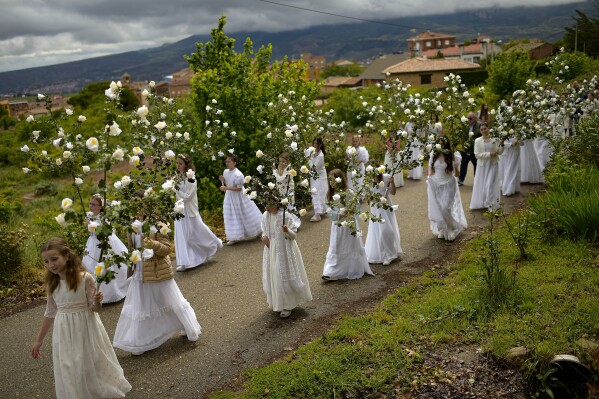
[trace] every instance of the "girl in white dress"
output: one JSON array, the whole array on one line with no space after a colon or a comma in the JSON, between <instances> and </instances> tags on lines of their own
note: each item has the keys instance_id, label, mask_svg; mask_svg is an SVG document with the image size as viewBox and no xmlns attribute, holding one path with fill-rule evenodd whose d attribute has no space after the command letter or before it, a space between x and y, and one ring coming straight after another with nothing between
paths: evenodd
<instances>
[{"instance_id":1,"label":"girl in white dress","mask_svg":"<svg viewBox=\"0 0 599 399\"><path fill-rule=\"evenodd\" d=\"M276 168L273 164L273 173L280 196L280 198L288 198L288 203L286 209L291 212L296 212L295 201L295 185L294 178L290 173L292 169L290 157L287 152L284 152L279 155L279 162ZM298 218L298 229L302 223Z\"/></svg>"},{"instance_id":2,"label":"girl in white dress","mask_svg":"<svg viewBox=\"0 0 599 399\"><path fill-rule=\"evenodd\" d=\"M314 209L314 214L310 221L315 222L320 221L323 215L327 213L328 208L326 202L327 201L328 189L327 174L325 166L324 156L326 153L322 137L316 137L313 141L312 145L315 150L310 155L309 163L310 167L314 168L317 174L316 178L310 178L310 185L311 189L316 189L316 193L312 195L312 201Z\"/></svg>"},{"instance_id":3,"label":"girl in white dress","mask_svg":"<svg viewBox=\"0 0 599 399\"><path fill-rule=\"evenodd\" d=\"M478 163L472 191L470 209L475 209L490 208L495 209L499 208L500 191L499 168L499 157L504 151L503 142L489 136L489 127L485 124L480 124L480 131L482 136L476 139L474 145L474 152Z\"/></svg>"},{"instance_id":4,"label":"girl in white dress","mask_svg":"<svg viewBox=\"0 0 599 399\"><path fill-rule=\"evenodd\" d=\"M467 227L467 223L462 204L461 197L454 171L455 163L453 159L453 155L449 140L443 137L437 143L442 147L432 153L429 161L427 185L428 201L428 216L432 233L437 237L448 241L452 241Z\"/></svg>"},{"instance_id":5,"label":"girl in white dress","mask_svg":"<svg viewBox=\"0 0 599 399\"><path fill-rule=\"evenodd\" d=\"M223 208L225 231L227 239L227 245L232 245L239 241L254 238L261 234L261 226L262 214L254 202L247 197L243 192L244 177L241 171L237 167L237 156L233 154L229 154L225 161L227 168L219 178L222 183L220 190L225 193Z\"/></svg>"},{"instance_id":6,"label":"girl in white dress","mask_svg":"<svg viewBox=\"0 0 599 399\"><path fill-rule=\"evenodd\" d=\"M103 210L103 200L102 196L98 194L94 194L90 199L89 205L90 211L85 222L90 233L89 237L86 244L86 251L82 261L87 271L93 274L98 263L103 261L107 263L108 259L105 252L103 255L104 260L100 260L101 250L99 247L100 242L94 232L101 225L100 214ZM126 264L117 265L113 264L107 267L114 272L115 278L107 284L103 282L99 288L103 293L103 303L108 303L117 302L123 299L126 295L131 279L127 277L128 267ZM128 253L127 248L119 238L113 232L108 239L111 250L114 254L121 256Z\"/></svg>"},{"instance_id":7,"label":"girl in white dress","mask_svg":"<svg viewBox=\"0 0 599 399\"><path fill-rule=\"evenodd\" d=\"M114 347L130 352L134 355L140 355L145 352L159 347L176 333L185 333L189 341L196 341L201 333L201 329L193 309L187 300L183 296L174 278L170 258L171 246L168 236L157 231L145 238L141 233L132 233L130 237L130 245L137 250L131 254L135 264L132 279L116 328L113 343ZM143 219L142 215L135 223L141 226ZM167 233L163 226L162 232Z\"/></svg>"},{"instance_id":8,"label":"girl in white dress","mask_svg":"<svg viewBox=\"0 0 599 399\"><path fill-rule=\"evenodd\" d=\"M391 171L393 168L393 162L399 162L400 141L397 141L394 149L391 138L386 139L384 162L387 171ZM396 170L393 176L394 183L396 188L404 186L403 170ZM390 134L393 135L393 133Z\"/></svg>"},{"instance_id":9,"label":"girl in white dress","mask_svg":"<svg viewBox=\"0 0 599 399\"><path fill-rule=\"evenodd\" d=\"M420 155L422 155L421 141L424 137L424 132L420 129L415 130L412 122L407 122L405 129L408 133L411 140L409 144L412 152L410 160L415 161L419 159ZM414 168L409 170L407 175L408 179L419 180L423 177L423 166L418 166Z\"/></svg>"},{"instance_id":10,"label":"girl in white dress","mask_svg":"<svg viewBox=\"0 0 599 399\"><path fill-rule=\"evenodd\" d=\"M365 172L365 166L369 160L369 154L366 148L360 145L360 136L353 136L352 141L353 148L355 148L355 155L353 158L353 162L351 162L349 166L348 173L352 173L353 169L357 172L355 177L349 176L347 183L348 188L352 190L357 191L361 190L363 183ZM352 154L348 151L352 148L350 147L346 153L347 157L352 159Z\"/></svg>"},{"instance_id":11,"label":"girl in white dress","mask_svg":"<svg viewBox=\"0 0 599 399\"><path fill-rule=\"evenodd\" d=\"M520 141L515 137L514 137L504 141L504 151L500 159L501 192L505 196L510 196L516 193L520 192L521 169L520 152Z\"/></svg>"},{"instance_id":12,"label":"girl in white dress","mask_svg":"<svg viewBox=\"0 0 599 399\"><path fill-rule=\"evenodd\" d=\"M335 204L332 208L332 222L329 247L325 261L322 279L327 280L350 279L359 279L365 274L374 275L368 263L362 240L359 234L352 235L349 227L345 226L336 226L339 219L339 204ZM342 190L347 189L347 181L344 173L340 169L335 169L329 173L329 200L332 201L335 194L335 188ZM331 185L331 181L335 181L335 185Z\"/></svg>"},{"instance_id":13,"label":"girl in white dress","mask_svg":"<svg viewBox=\"0 0 599 399\"><path fill-rule=\"evenodd\" d=\"M95 277L84 271L80 258L70 250L65 241L60 238L52 238L42 246L41 252L42 258L47 268L46 276L47 304L42 325L31 352L33 358L37 359L41 357L40 349L47 333L53 325L52 344L53 363L56 397L60 399L81 398L122 398L131 390L131 386L125 378L107 334L97 312L101 309L102 293L96 289Z\"/></svg>"},{"instance_id":14,"label":"girl in white dress","mask_svg":"<svg viewBox=\"0 0 599 399\"><path fill-rule=\"evenodd\" d=\"M373 190L377 193L379 197L384 197L387 203L393 209L385 209L372 204L370 210L373 216L382 218L385 221L377 222L369 221L368 232L365 245L365 250L368 263L381 263L386 266L396 259L403 259L403 252L401 248L399 228L395 214L396 207L393 206L390 195L396 195L396 189L394 179L388 174L379 174L376 181L378 184ZM383 185L379 184L383 181Z\"/></svg>"},{"instance_id":15,"label":"girl in white dress","mask_svg":"<svg viewBox=\"0 0 599 399\"><path fill-rule=\"evenodd\" d=\"M520 181L533 184L539 183L543 183L544 179L541 166L535 146L534 141L529 139L530 140L524 140L520 142L521 146L520 160L521 166L521 177Z\"/></svg>"},{"instance_id":16,"label":"girl in white dress","mask_svg":"<svg viewBox=\"0 0 599 399\"><path fill-rule=\"evenodd\" d=\"M184 271L198 266L215 255L218 249L222 247L222 242L204 223L198 209L197 188L197 181L193 172L195 169L193 162L190 156L186 154L179 154L176 159L176 166L180 181L176 193L177 199L183 200L184 204L183 218L174 221L175 241L175 250L177 266L176 271ZM191 178L185 175L191 170Z\"/></svg>"},{"instance_id":17,"label":"girl in white dress","mask_svg":"<svg viewBox=\"0 0 599 399\"><path fill-rule=\"evenodd\" d=\"M284 211L277 206L278 201L274 200L263 215L262 220L262 241L265 246L263 252L263 289L266 295L269 308L276 312L280 312L280 317L285 318L289 316L294 308L301 304L312 300L312 297L302 258L296 239L298 218L290 213L285 213L285 224L282 219Z\"/></svg>"}]
</instances>

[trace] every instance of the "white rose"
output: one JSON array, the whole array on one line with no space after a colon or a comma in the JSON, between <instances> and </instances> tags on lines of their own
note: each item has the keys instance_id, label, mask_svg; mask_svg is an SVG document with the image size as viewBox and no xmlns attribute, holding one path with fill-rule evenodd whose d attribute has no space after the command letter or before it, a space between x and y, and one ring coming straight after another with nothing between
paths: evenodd
<instances>
[{"instance_id":1,"label":"white rose","mask_svg":"<svg viewBox=\"0 0 599 399\"><path fill-rule=\"evenodd\" d=\"M360 213L359 217L362 221L366 221L368 218L368 217L367 213L363 212L361 213Z\"/></svg>"},{"instance_id":2,"label":"white rose","mask_svg":"<svg viewBox=\"0 0 599 399\"><path fill-rule=\"evenodd\" d=\"M38 130L35 130L33 131L32 132L33 137L36 141L39 137L39 134L42 132Z\"/></svg>"},{"instance_id":3,"label":"white rose","mask_svg":"<svg viewBox=\"0 0 599 399\"><path fill-rule=\"evenodd\" d=\"M132 251L130 256L129 259L132 263L137 263L141 261L143 259L139 250L135 250L133 251Z\"/></svg>"},{"instance_id":4,"label":"white rose","mask_svg":"<svg viewBox=\"0 0 599 399\"><path fill-rule=\"evenodd\" d=\"M82 123L86 121L87 118L83 115L79 115L78 118L78 122Z\"/></svg>"},{"instance_id":5,"label":"white rose","mask_svg":"<svg viewBox=\"0 0 599 399\"><path fill-rule=\"evenodd\" d=\"M407 138L408 136L408 132L404 130L404 131L401 132L401 134L403 138Z\"/></svg>"},{"instance_id":6,"label":"white rose","mask_svg":"<svg viewBox=\"0 0 599 399\"><path fill-rule=\"evenodd\" d=\"M69 151L64 151L63 154L63 158L66 159L70 158L72 155L73 154Z\"/></svg>"},{"instance_id":7,"label":"white rose","mask_svg":"<svg viewBox=\"0 0 599 399\"><path fill-rule=\"evenodd\" d=\"M259 165L256 169L257 169L257 170L261 175L263 172L264 167L263 165Z\"/></svg>"},{"instance_id":8,"label":"white rose","mask_svg":"<svg viewBox=\"0 0 599 399\"><path fill-rule=\"evenodd\" d=\"M308 179L305 179L300 183L303 187L307 188L309 187L309 183Z\"/></svg>"},{"instance_id":9,"label":"white rose","mask_svg":"<svg viewBox=\"0 0 599 399\"><path fill-rule=\"evenodd\" d=\"M62 138L58 138L58 139L53 140L53 146L57 147L56 148L60 147L60 144L62 140Z\"/></svg>"},{"instance_id":10,"label":"white rose","mask_svg":"<svg viewBox=\"0 0 599 399\"><path fill-rule=\"evenodd\" d=\"M160 131L164 129L167 125L164 121L160 121L153 126Z\"/></svg>"},{"instance_id":11,"label":"white rose","mask_svg":"<svg viewBox=\"0 0 599 399\"><path fill-rule=\"evenodd\" d=\"M69 116L73 115L73 110L69 108L66 108L65 111L66 115Z\"/></svg>"},{"instance_id":12,"label":"white rose","mask_svg":"<svg viewBox=\"0 0 599 399\"><path fill-rule=\"evenodd\" d=\"M137 114L140 118L144 118L149 114L149 110L147 106L143 105L142 107L138 108L136 112Z\"/></svg>"},{"instance_id":13,"label":"white rose","mask_svg":"<svg viewBox=\"0 0 599 399\"><path fill-rule=\"evenodd\" d=\"M169 140L173 137L173 133L169 131L167 133L166 131L165 137L168 141Z\"/></svg>"},{"instance_id":14,"label":"white rose","mask_svg":"<svg viewBox=\"0 0 599 399\"><path fill-rule=\"evenodd\" d=\"M125 155L123 150L120 148L118 148L113 152L112 157L112 158L119 162L123 160Z\"/></svg>"},{"instance_id":15,"label":"white rose","mask_svg":"<svg viewBox=\"0 0 599 399\"><path fill-rule=\"evenodd\" d=\"M464 123L468 122L468 121L467 117L463 116L460 118L460 119L462 123Z\"/></svg>"},{"instance_id":16,"label":"white rose","mask_svg":"<svg viewBox=\"0 0 599 399\"><path fill-rule=\"evenodd\" d=\"M341 197L340 196L339 194L334 194L332 198L335 201L339 201Z\"/></svg>"},{"instance_id":17,"label":"white rose","mask_svg":"<svg viewBox=\"0 0 599 399\"><path fill-rule=\"evenodd\" d=\"M154 86L155 88L155 81L150 81L149 84L149 86L153 88Z\"/></svg>"},{"instance_id":18,"label":"white rose","mask_svg":"<svg viewBox=\"0 0 599 399\"><path fill-rule=\"evenodd\" d=\"M342 180L340 177L336 177L335 180L335 182L339 184L340 182L341 184Z\"/></svg>"},{"instance_id":19,"label":"white rose","mask_svg":"<svg viewBox=\"0 0 599 399\"><path fill-rule=\"evenodd\" d=\"M424 156L422 154L418 156L418 159L421 163L424 159Z\"/></svg>"},{"instance_id":20,"label":"white rose","mask_svg":"<svg viewBox=\"0 0 599 399\"><path fill-rule=\"evenodd\" d=\"M369 164L366 168L366 172L371 172L373 169L374 168L370 165Z\"/></svg>"},{"instance_id":21,"label":"white rose","mask_svg":"<svg viewBox=\"0 0 599 399\"><path fill-rule=\"evenodd\" d=\"M256 157L259 158L260 158L264 155L262 151L260 150L259 149L256 153Z\"/></svg>"},{"instance_id":22,"label":"white rose","mask_svg":"<svg viewBox=\"0 0 599 399\"><path fill-rule=\"evenodd\" d=\"M182 199L177 201L176 200L174 207L174 212L182 214L184 211L184 203Z\"/></svg>"},{"instance_id":23,"label":"white rose","mask_svg":"<svg viewBox=\"0 0 599 399\"><path fill-rule=\"evenodd\" d=\"M131 225L132 229L135 233L141 233L142 231L144 222L141 221L136 219Z\"/></svg>"},{"instance_id":24,"label":"white rose","mask_svg":"<svg viewBox=\"0 0 599 399\"><path fill-rule=\"evenodd\" d=\"M86 142L86 144L87 148L91 151L96 152L99 150L99 141L94 137L90 137Z\"/></svg>"},{"instance_id":25,"label":"white rose","mask_svg":"<svg viewBox=\"0 0 599 399\"><path fill-rule=\"evenodd\" d=\"M23 152L29 152L30 150L30 148L26 145L25 145L19 149Z\"/></svg>"},{"instance_id":26,"label":"white rose","mask_svg":"<svg viewBox=\"0 0 599 399\"><path fill-rule=\"evenodd\" d=\"M283 206L286 206L288 203L289 202L287 198L282 198L284 199L280 199L282 200L280 201Z\"/></svg>"},{"instance_id":27,"label":"white rose","mask_svg":"<svg viewBox=\"0 0 599 399\"><path fill-rule=\"evenodd\" d=\"M123 187L124 187L128 186L131 182L131 178L130 177L126 175L121 178L121 183Z\"/></svg>"},{"instance_id":28,"label":"white rose","mask_svg":"<svg viewBox=\"0 0 599 399\"><path fill-rule=\"evenodd\" d=\"M129 156L129 164L132 166L137 166L140 164L140 160L139 156L135 155L131 156Z\"/></svg>"},{"instance_id":29,"label":"white rose","mask_svg":"<svg viewBox=\"0 0 599 399\"><path fill-rule=\"evenodd\" d=\"M66 227L68 224L65 218L65 214L63 213L62 213L55 217L56 222L62 227Z\"/></svg>"},{"instance_id":30,"label":"white rose","mask_svg":"<svg viewBox=\"0 0 599 399\"><path fill-rule=\"evenodd\" d=\"M272 182L269 182L267 185L271 190L275 188L276 185Z\"/></svg>"},{"instance_id":31,"label":"white rose","mask_svg":"<svg viewBox=\"0 0 599 399\"><path fill-rule=\"evenodd\" d=\"M441 150L442 148L441 144L436 144L435 147L437 150Z\"/></svg>"},{"instance_id":32,"label":"white rose","mask_svg":"<svg viewBox=\"0 0 599 399\"><path fill-rule=\"evenodd\" d=\"M428 152L430 152L432 148L432 145L431 144L427 144L425 147L425 151Z\"/></svg>"},{"instance_id":33,"label":"white rose","mask_svg":"<svg viewBox=\"0 0 599 399\"><path fill-rule=\"evenodd\" d=\"M83 173L86 174L90 172L90 167L86 165L83 165L82 168Z\"/></svg>"},{"instance_id":34,"label":"white rose","mask_svg":"<svg viewBox=\"0 0 599 399\"><path fill-rule=\"evenodd\" d=\"M55 160L55 162L57 166L61 166L62 164L62 159L58 158Z\"/></svg>"},{"instance_id":35,"label":"white rose","mask_svg":"<svg viewBox=\"0 0 599 399\"><path fill-rule=\"evenodd\" d=\"M162 235L168 235L171 231L171 230L168 225L163 224L163 225L160 226L160 230L159 230Z\"/></svg>"},{"instance_id":36,"label":"white rose","mask_svg":"<svg viewBox=\"0 0 599 399\"><path fill-rule=\"evenodd\" d=\"M144 196L144 198L152 196L155 192L154 188L152 187L150 187L146 189L143 196Z\"/></svg>"},{"instance_id":37,"label":"white rose","mask_svg":"<svg viewBox=\"0 0 599 399\"><path fill-rule=\"evenodd\" d=\"M66 211L71 207L73 203L72 199L68 198L64 198L61 203L61 208L65 211Z\"/></svg>"},{"instance_id":38,"label":"white rose","mask_svg":"<svg viewBox=\"0 0 599 399\"><path fill-rule=\"evenodd\" d=\"M122 185L121 181L116 181L113 186L114 186L114 188L118 190L121 189Z\"/></svg>"},{"instance_id":39,"label":"white rose","mask_svg":"<svg viewBox=\"0 0 599 399\"><path fill-rule=\"evenodd\" d=\"M122 131L116 121L111 125L109 127L109 135L112 136L118 136L120 135Z\"/></svg>"},{"instance_id":40,"label":"white rose","mask_svg":"<svg viewBox=\"0 0 599 399\"><path fill-rule=\"evenodd\" d=\"M256 191L252 191L249 196L249 198L253 200L254 199L257 197L257 193Z\"/></svg>"},{"instance_id":41,"label":"white rose","mask_svg":"<svg viewBox=\"0 0 599 399\"><path fill-rule=\"evenodd\" d=\"M196 176L195 177L195 173L192 169L188 169L186 173L186 175L187 179L194 180Z\"/></svg>"},{"instance_id":42,"label":"white rose","mask_svg":"<svg viewBox=\"0 0 599 399\"><path fill-rule=\"evenodd\" d=\"M135 155L140 155L144 153L142 149L139 147L133 147L133 149L132 150Z\"/></svg>"},{"instance_id":43,"label":"white rose","mask_svg":"<svg viewBox=\"0 0 599 399\"><path fill-rule=\"evenodd\" d=\"M377 169L378 173L380 174L384 174L386 170L386 169L385 165L380 165Z\"/></svg>"},{"instance_id":44,"label":"white rose","mask_svg":"<svg viewBox=\"0 0 599 399\"><path fill-rule=\"evenodd\" d=\"M171 161L175 160L176 156L176 155L172 150L168 150L164 153L164 157L168 160Z\"/></svg>"},{"instance_id":45,"label":"white rose","mask_svg":"<svg viewBox=\"0 0 599 399\"><path fill-rule=\"evenodd\" d=\"M175 190L175 184L173 180L166 180L162 185L162 189L166 192L174 192Z\"/></svg>"},{"instance_id":46,"label":"white rose","mask_svg":"<svg viewBox=\"0 0 599 399\"><path fill-rule=\"evenodd\" d=\"M302 208L303 209L300 209L299 213L300 217L302 217L306 215L307 213L306 209Z\"/></svg>"},{"instance_id":47,"label":"white rose","mask_svg":"<svg viewBox=\"0 0 599 399\"><path fill-rule=\"evenodd\" d=\"M313 187L311 190L311 194L314 195L316 195L318 191L317 191L316 187Z\"/></svg>"},{"instance_id":48,"label":"white rose","mask_svg":"<svg viewBox=\"0 0 599 399\"><path fill-rule=\"evenodd\" d=\"M27 173L31 172L31 169L30 169L26 167L22 168L22 170L24 174L29 174Z\"/></svg>"},{"instance_id":49,"label":"white rose","mask_svg":"<svg viewBox=\"0 0 599 399\"><path fill-rule=\"evenodd\" d=\"M34 120L34 119L33 115L29 115L26 119L27 122L33 122Z\"/></svg>"},{"instance_id":50,"label":"white rose","mask_svg":"<svg viewBox=\"0 0 599 399\"><path fill-rule=\"evenodd\" d=\"M47 157L48 153L47 155L47 151L43 150L42 152L41 150L41 156L43 157Z\"/></svg>"},{"instance_id":51,"label":"white rose","mask_svg":"<svg viewBox=\"0 0 599 399\"><path fill-rule=\"evenodd\" d=\"M249 176L245 176L244 180L246 184L249 183L250 183L250 182L252 178L252 177L248 175Z\"/></svg>"}]
</instances>

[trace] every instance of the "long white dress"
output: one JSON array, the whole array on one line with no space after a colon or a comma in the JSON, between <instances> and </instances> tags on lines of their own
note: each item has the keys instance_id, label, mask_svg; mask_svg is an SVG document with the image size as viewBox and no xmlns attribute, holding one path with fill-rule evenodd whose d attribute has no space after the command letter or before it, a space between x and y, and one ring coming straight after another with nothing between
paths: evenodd
<instances>
[{"instance_id":1,"label":"long white dress","mask_svg":"<svg viewBox=\"0 0 599 399\"><path fill-rule=\"evenodd\" d=\"M368 230L365 246L365 251L368 263L377 263L390 262L394 260L403 258L403 253L400 241L400 233L395 213L395 208L392 203L388 188L389 187L391 175L385 174L383 176L384 187L377 186L374 190L382 197L385 196L388 205L392 206L394 209L388 210L374 206L372 206L370 210L373 216L382 218L385 222L377 222L369 221Z\"/></svg>"},{"instance_id":2,"label":"long white dress","mask_svg":"<svg viewBox=\"0 0 599 399\"><path fill-rule=\"evenodd\" d=\"M477 170L474 180L470 205L470 209L475 209L490 208L495 209L499 208L500 195L499 164L497 156L491 157L489 152L496 151L500 148L495 138L485 142L482 136L475 140L475 155L478 161Z\"/></svg>"},{"instance_id":3,"label":"long white dress","mask_svg":"<svg viewBox=\"0 0 599 399\"><path fill-rule=\"evenodd\" d=\"M332 224L331 228L329 248L327 253L323 270L323 277L327 277L330 279L359 279L365 274L374 275L369 266L362 240L358 234L352 235L349 227L345 226L337 226L339 208L335 207L332 210Z\"/></svg>"},{"instance_id":4,"label":"long white dress","mask_svg":"<svg viewBox=\"0 0 599 399\"><path fill-rule=\"evenodd\" d=\"M182 294L174 279L157 282L143 282L143 260L136 264L131 283L117 324L113 341L114 347L133 353L139 353L154 349L160 346L176 333L185 332L189 341L196 341L201 333L201 327L198 322L194 310ZM133 234L134 248L143 248L141 235ZM153 249L143 249L142 258L147 260L153 256Z\"/></svg>"},{"instance_id":5,"label":"long white dress","mask_svg":"<svg viewBox=\"0 0 599 399\"><path fill-rule=\"evenodd\" d=\"M292 214L286 213L286 223L290 231L286 233L282 232L283 218L283 211L279 210L277 214L264 212L262 222L262 235L268 237L270 241L269 247L264 246L263 255L263 290L267 297L268 306L274 311L279 312L285 310L291 310L301 304L312 300L312 297L302 257L296 239L297 223L299 219Z\"/></svg>"},{"instance_id":6,"label":"long white dress","mask_svg":"<svg viewBox=\"0 0 599 399\"><path fill-rule=\"evenodd\" d=\"M544 178L541 166L536 149L532 140L523 140L521 144L520 163L521 161L521 182L525 182L535 184L544 182Z\"/></svg>"},{"instance_id":7,"label":"long white dress","mask_svg":"<svg viewBox=\"0 0 599 399\"><path fill-rule=\"evenodd\" d=\"M116 264L109 264L109 258L104 257L104 261L108 268L114 272L115 278L108 283L101 283L100 290L103 294L103 298L102 303L111 303L121 301L126 295L131 279L127 277L128 266L122 263L119 268ZM91 232L86 244L86 252L81 261L88 272L95 275L95 269L100 261L100 254L101 250L98 246L100 243L95 233ZM127 248L119 238L114 233L109 236L109 244L113 253L120 256L128 253ZM99 224L100 220L96 218L92 220Z\"/></svg>"},{"instance_id":8,"label":"long white dress","mask_svg":"<svg viewBox=\"0 0 599 399\"><path fill-rule=\"evenodd\" d=\"M467 222L462 205L460 192L458 186L456 177L452 174L445 171L447 165L443 156L441 154L434 162L434 174L428 177L427 182L428 204L428 216L432 233L437 237L452 241L467 227ZM433 157L431 156L430 162L433 163Z\"/></svg>"},{"instance_id":9,"label":"long white dress","mask_svg":"<svg viewBox=\"0 0 599 399\"><path fill-rule=\"evenodd\" d=\"M241 191L226 190L225 193L223 208L225 232L228 241L236 241L253 238L257 236L261 233L261 226L262 214L254 202L250 199ZM226 186L242 188L244 183L244 175L236 168L232 170L226 169L223 173Z\"/></svg>"},{"instance_id":10,"label":"long white dress","mask_svg":"<svg viewBox=\"0 0 599 399\"><path fill-rule=\"evenodd\" d=\"M222 246L222 242L206 225L203 221L198 209L197 190L197 181L190 181L186 179L180 183L176 193L177 199L182 199L184 202L183 218L174 221L174 238L176 258L176 262L178 266L188 269L198 266L214 255Z\"/></svg>"},{"instance_id":11,"label":"long white dress","mask_svg":"<svg viewBox=\"0 0 599 399\"><path fill-rule=\"evenodd\" d=\"M295 184L294 179L290 172L292 169L291 165L288 165L284 170L281 175L276 167L272 171L279 192L280 198L288 198L288 203L286 207L287 211L297 213L297 209L295 205ZM301 220L297 219L298 229L301 225Z\"/></svg>"},{"instance_id":12,"label":"long white dress","mask_svg":"<svg viewBox=\"0 0 599 399\"><path fill-rule=\"evenodd\" d=\"M56 397L60 399L83 398L122 398L131 390L131 386L125 378L123 371L119 363L98 313L92 311L90 307L93 303L96 290L95 278L90 273L84 273L83 280L76 290L70 290L66 280L61 280L54 292L48 295L45 317L54 318L52 340L53 364L55 383Z\"/></svg>"},{"instance_id":13,"label":"long white dress","mask_svg":"<svg viewBox=\"0 0 599 399\"><path fill-rule=\"evenodd\" d=\"M545 137L540 136L534 139L534 145L537 155L541 169L541 172L543 172L553 153L553 148L549 140Z\"/></svg>"},{"instance_id":14,"label":"long white dress","mask_svg":"<svg viewBox=\"0 0 599 399\"><path fill-rule=\"evenodd\" d=\"M356 164L350 164L347 175L347 181L348 189L355 191L362 189L365 172L365 165L369 160L369 154L366 148L362 146L358 146L360 147L356 148L355 159ZM354 169L357 172L356 177L352 177L352 172Z\"/></svg>"},{"instance_id":15,"label":"long white dress","mask_svg":"<svg viewBox=\"0 0 599 399\"><path fill-rule=\"evenodd\" d=\"M419 129L414 132L413 124L410 122L406 124L406 130L410 136L411 140L409 144L412 150L410 161L417 161L422 154L422 149L419 147L422 145L421 140L424 136L424 132ZM423 166L418 166L408 171L407 178L415 180L420 180L423 175Z\"/></svg>"},{"instance_id":16,"label":"long white dress","mask_svg":"<svg viewBox=\"0 0 599 399\"><path fill-rule=\"evenodd\" d=\"M403 170L399 169L401 170L396 171L393 176L395 185L396 187L400 187L404 186ZM386 150L384 158L384 164L387 171L391 171L393 167L393 159L391 154L389 150ZM400 155L398 151L395 155L395 161L397 164L400 160Z\"/></svg>"},{"instance_id":17,"label":"long white dress","mask_svg":"<svg viewBox=\"0 0 599 399\"><path fill-rule=\"evenodd\" d=\"M324 155L321 150L317 153L313 152L309 160L309 165L315 169L317 174L316 178L310 178L310 185L311 189L316 188L316 194L312 194L312 202L315 214L325 214L329 210L326 202L327 202L328 189L327 174L325 166Z\"/></svg>"},{"instance_id":18,"label":"long white dress","mask_svg":"<svg viewBox=\"0 0 599 399\"><path fill-rule=\"evenodd\" d=\"M521 170L520 151L521 151L519 143L514 144L515 138L512 138L504 141L504 153L501 155L499 163L500 167L501 191L504 196L509 196L520 191Z\"/></svg>"}]
</instances>

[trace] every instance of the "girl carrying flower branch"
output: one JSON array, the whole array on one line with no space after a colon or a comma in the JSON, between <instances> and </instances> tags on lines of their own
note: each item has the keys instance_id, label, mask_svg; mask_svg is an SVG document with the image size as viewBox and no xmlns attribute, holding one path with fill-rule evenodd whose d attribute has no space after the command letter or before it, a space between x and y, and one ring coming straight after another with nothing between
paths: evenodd
<instances>
[{"instance_id":1,"label":"girl carrying flower branch","mask_svg":"<svg viewBox=\"0 0 599 399\"><path fill-rule=\"evenodd\" d=\"M310 157L309 162L310 167L315 170L316 176L310 179L310 184L311 190L316 190L312 195L312 202L314 209L314 214L310 221L315 222L320 221L327 212L328 208L326 203L327 199L328 189L327 174L325 166L324 156L326 153L322 137L315 137L312 144L313 150L309 149L307 151Z\"/></svg>"},{"instance_id":2,"label":"girl carrying flower branch","mask_svg":"<svg viewBox=\"0 0 599 399\"><path fill-rule=\"evenodd\" d=\"M324 280L353 279L359 279L365 274L374 275L369 266L361 237L358 233L352 234L351 230L343 221L339 224L339 219L344 217L346 209L342 207L341 196L335 192L340 191L347 190L347 182L345 174L340 169L334 169L329 174L329 200L335 203L331 210L332 216L332 222L329 247L325 261L322 278ZM350 212L351 216L355 219L355 212Z\"/></svg>"},{"instance_id":3,"label":"girl carrying flower branch","mask_svg":"<svg viewBox=\"0 0 599 399\"><path fill-rule=\"evenodd\" d=\"M254 202L247 197L242 191L245 180L242 172L237 169L237 156L233 154L229 154L226 159L225 163L227 168L219 178L222 183L220 190L225 192L225 196L223 205L223 209L225 232L227 239L227 245L233 245L239 241L255 238L261 234L261 226L262 214Z\"/></svg>"},{"instance_id":4,"label":"girl carrying flower branch","mask_svg":"<svg viewBox=\"0 0 599 399\"><path fill-rule=\"evenodd\" d=\"M41 255L46 267L47 304L42 325L31 352L33 358L37 359L41 357L40 349L47 333L53 324L52 346L56 396L60 399L65 398L122 398L132 387L125 378L107 334L97 312L101 309L102 293L96 290L95 278L83 269L80 258L74 254L62 238L53 238L41 246Z\"/></svg>"}]
</instances>

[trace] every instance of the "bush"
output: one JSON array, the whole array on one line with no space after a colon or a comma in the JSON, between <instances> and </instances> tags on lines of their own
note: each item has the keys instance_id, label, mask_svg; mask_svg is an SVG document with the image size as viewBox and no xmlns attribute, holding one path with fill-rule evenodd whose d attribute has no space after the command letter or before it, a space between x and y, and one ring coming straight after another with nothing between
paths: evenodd
<instances>
[{"instance_id":1,"label":"bush","mask_svg":"<svg viewBox=\"0 0 599 399\"><path fill-rule=\"evenodd\" d=\"M18 271L23 265L24 242L26 238L26 234L25 230L26 226L22 226L15 230L11 230L9 226L5 224L0 224L0 280L4 280Z\"/></svg>"},{"instance_id":2,"label":"bush","mask_svg":"<svg viewBox=\"0 0 599 399\"><path fill-rule=\"evenodd\" d=\"M568 159L573 163L584 164L592 164L595 168L599 167L599 159L597 155L599 152L599 113L595 112L592 116L586 118L581 118L576 127L576 135L569 139L566 146Z\"/></svg>"},{"instance_id":3,"label":"bush","mask_svg":"<svg viewBox=\"0 0 599 399\"><path fill-rule=\"evenodd\" d=\"M496 56L494 62L489 66L487 84L493 93L497 95L501 98L506 98L512 95L514 91L525 87L525 82L530 78L534 76L534 63L529 58L527 53L515 51L503 52Z\"/></svg>"},{"instance_id":4,"label":"bush","mask_svg":"<svg viewBox=\"0 0 599 399\"><path fill-rule=\"evenodd\" d=\"M585 73L590 63L590 58L585 54L581 52L576 52L572 53L561 53L556 56L554 60L550 61L548 66L553 76L560 79L566 80L571 80L584 73Z\"/></svg>"},{"instance_id":5,"label":"bush","mask_svg":"<svg viewBox=\"0 0 599 399\"><path fill-rule=\"evenodd\" d=\"M0 194L0 222L5 224L9 222L12 217L20 212L22 208L22 202L16 200L12 195L8 198L6 194Z\"/></svg>"}]
</instances>

